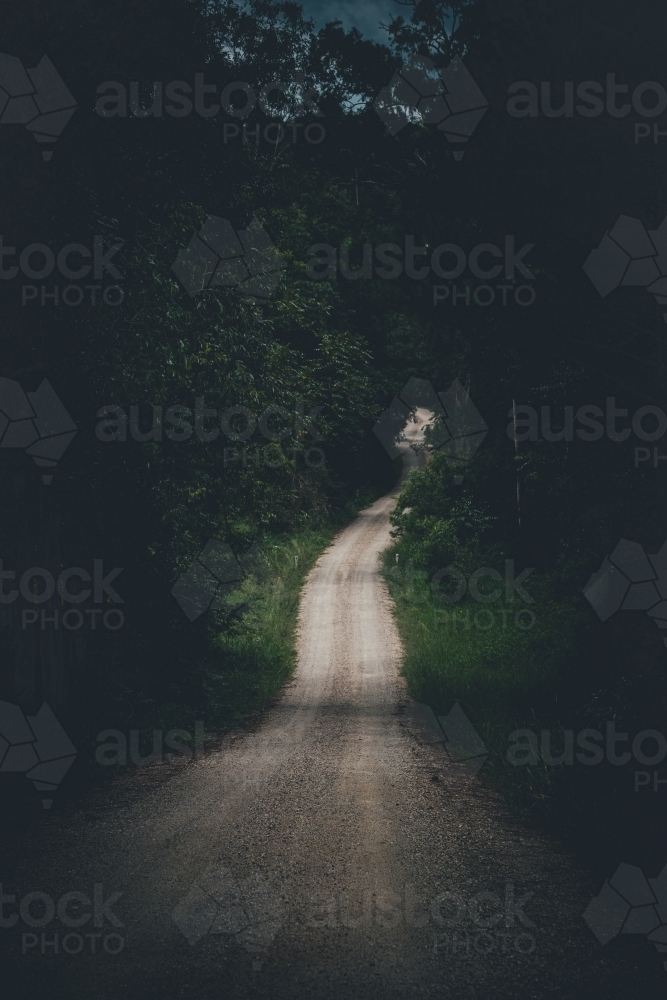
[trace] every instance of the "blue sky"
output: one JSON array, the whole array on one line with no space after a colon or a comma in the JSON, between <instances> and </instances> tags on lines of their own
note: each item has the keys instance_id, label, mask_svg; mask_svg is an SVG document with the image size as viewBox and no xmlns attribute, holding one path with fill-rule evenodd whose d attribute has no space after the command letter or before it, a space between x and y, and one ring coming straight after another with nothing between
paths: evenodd
<instances>
[{"instance_id":1,"label":"blue sky","mask_svg":"<svg viewBox=\"0 0 667 1000\"><path fill-rule=\"evenodd\" d=\"M380 21L388 23L391 16L405 15L405 9L392 0L299 0L303 7L305 16L315 19L317 29L329 21L337 19L341 20L346 31L352 27L358 28L365 37L378 41L386 42L386 33L380 30L378 26Z\"/></svg>"}]
</instances>

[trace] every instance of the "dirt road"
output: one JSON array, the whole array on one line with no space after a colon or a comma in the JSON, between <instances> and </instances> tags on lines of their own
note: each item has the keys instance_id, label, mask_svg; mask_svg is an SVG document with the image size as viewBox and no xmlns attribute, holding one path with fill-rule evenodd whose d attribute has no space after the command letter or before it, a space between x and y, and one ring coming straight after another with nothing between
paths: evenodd
<instances>
[{"instance_id":1,"label":"dirt road","mask_svg":"<svg viewBox=\"0 0 667 1000\"><path fill-rule=\"evenodd\" d=\"M8 850L0 863L5 894L45 893L57 909L47 924L39 919L49 901L36 896L13 925L1 928L3 998L122 1000L151 997L234 998L437 998L496 1000L551 997L587 1000L654 996L665 975L648 943L633 938L603 949L584 924L580 914L597 889L558 846L514 821L483 779L459 777L442 745L429 742L418 726L400 676L401 646L386 589L378 573L378 555L388 543L394 493L379 500L342 531L311 572L301 600L298 671L255 732L228 736L217 749L159 782L143 771L101 793L75 813L55 814ZM6 915L18 909L8 900Z\"/></svg>"}]
</instances>

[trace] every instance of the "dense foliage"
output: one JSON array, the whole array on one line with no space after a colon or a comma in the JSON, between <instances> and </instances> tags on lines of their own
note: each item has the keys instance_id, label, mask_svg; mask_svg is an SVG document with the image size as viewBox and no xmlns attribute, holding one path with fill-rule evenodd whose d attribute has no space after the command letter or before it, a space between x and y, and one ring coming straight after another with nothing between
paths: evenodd
<instances>
[{"instance_id":1,"label":"dense foliage","mask_svg":"<svg viewBox=\"0 0 667 1000\"><path fill-rule=\"evenodd\" d=\"M22 633L12 606L3 606L1 696L33 705L45 696L61 707L103 697L108 685L141 688L158 701L206 656L220 634L237 634L239 619L226 609L189 623L169 594L174 582L212 536L242 554L254 542L336 523L362 501L386 490L396 472L372 432L373 423L412 375L441 390L460 379L490 430L459 486L447 461L436 459L404 492L395 521L404 557L429 576L456 561L465 572L509 558L537 568L547 600L573 605L577 631L598 628L580 588L621 536L656 551L664 540L665 463L635 462L636 440L523 440L516 451L509 428L512 406L551 408L551 431L562 429L567 407L616 405L632 414L644 405L665 406L665 325L653 296L631 287L602 300L582 270L583 261L622 213L656 230L667 213L664 140L635 142L636 116L513 117L506 112L508 90L515 81L551 81L553 106L563 101L564 81L604 80L611 71L623 86L661 78L664 5L650 0L631 12L608 2L479 0L450 4L421 0L399 6L383 47L331 23L317 33L296 4L254 0L241 7L229 0L28 1L2 9L3 49L33 67L46 51L79 104L46 164L30 132L15 125L0 146L4 246L84 244L123 245L113 256L124 298L118 306L21 301L21 277L3 282L2 373L32 392L47 377L79 428L47 488L22 451L2 453L2 552L6 567L120 565L126 627L116 634ZM440 130L412 125L391 136L371 104L402 60L416 51L443 67L460 54L490 106L459 160ZM268 304L258 307L231 287L187 295L170 266L209 214L228 219L238 232L257 217L285 262L282 278ZM364 245L441 246L508 245L526 252L527 281L518 267L506 280L508 304L477 305L469 269L458 279L364 276ZM140 108L149 108L154 81L194 81L197 74L218 85L218 95L237 79L257 91L280 79L288 102L242 114L244 93L230 94L227 113L148 116L131 113L133 80ZM196 406L212 409L244 408L258 418L269 406L288 429L278 442L250 427L240 411L217 440L150 438L155 408ZM105 117L95 112L98 90L107 81L121 82L130 100L128 114ZM313 280L313 246L334 247L339 260L332 280ZM600 656L584 684L586 697L613 686ZM100 440L101 409L122 408L115 433L127 440ZM522 282L536 291L531 306L517 304L513 293ZM265 140L268 123L285 126L280 142ZM448 298L434 305L434 286L449 288ZM53 278L28 282L52 292ZM357 277L344 277L345 260Z\"/></svg>"}]
</instances>

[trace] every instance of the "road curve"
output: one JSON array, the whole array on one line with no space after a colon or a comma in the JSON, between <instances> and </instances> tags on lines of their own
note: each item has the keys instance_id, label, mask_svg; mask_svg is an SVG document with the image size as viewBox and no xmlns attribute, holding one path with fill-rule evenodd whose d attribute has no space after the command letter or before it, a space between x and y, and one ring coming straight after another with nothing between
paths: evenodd
<instances>
[{"instance_id":1,"label":"road curve","mask_svg":"<svg viewBox=\"0 0 667 1000\"><path fill-rule=\"evenodd\" d=\"M313 568L304 587L299 615L297 671L254 732L232 734L203 758L159 776L142 771L101 792L75 812L55 814L7 851L0 864L6 893L46 892L56 901L66 893L82 893L64 912L74 923L54 919L47 928L48 941L58 934L58 955L48 944L42 955L41 930L21 924L0 930L8 1000L31 997L106 1000L191 997L200 1000L255 997L331 1000L422 997L467 1000L619 998L652 994L656 981L639 982L654 967L642 953L642 974L597 943L580 916L597 889L559 846L516 822L483 779L461 777L442 747L420 729L400 675L402 649L387 590L378 572L380 552L390 543L389 517L397 489L361 513L335 540ZM66 933L99 935L75 955L62 950ZM82 926L95 883L108 906ZM407 471L418 463L408 440L404 446ZM39 939L24 956L26 930ZM408 429L408 438L419 435L418 423Z\"/></svg>"}]
</instances>

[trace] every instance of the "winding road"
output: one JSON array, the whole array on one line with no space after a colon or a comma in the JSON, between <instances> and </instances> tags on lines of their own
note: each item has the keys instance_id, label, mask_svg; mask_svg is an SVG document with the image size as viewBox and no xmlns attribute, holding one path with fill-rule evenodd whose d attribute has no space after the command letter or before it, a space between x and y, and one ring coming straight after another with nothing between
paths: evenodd
<instances>
[{"instance_id":1,"label":"winding road","mask_svg":"<svg viewBox=\"0 0 667 1000\"><path fill-rule=\"evenodd\" d=\"M402 649L387 590L378 570L380 553L390 542L389 517L399 488L361 513L334 541L310 573L301 598L297 672L254 731L230 734L205 756L184 766L144 769L94 795L77 810L53 814L3 852L0 870L7 894L46 893L61 906L47 926L17 924L0 930L5 1000L123 1000L190 997L200 1000L261 997L297 1000L432 998L488 1000L543 998L587 1000L654 996L665 975L647 942L624 941L628 948L602 948L581 919L584 908L598 889L559 845L518 823L484 781L484 771L474 778L460 774L443 747L423 730L400 675ZM418 464L409 439L404 446L406 471ZM406 432L417 438L419 423Z\"/></svg>"}]
</instances>

